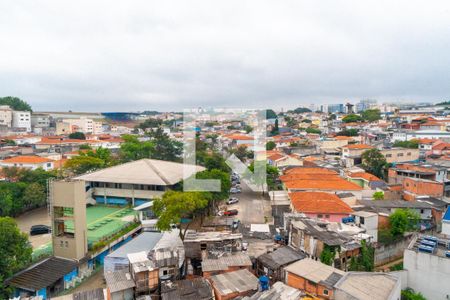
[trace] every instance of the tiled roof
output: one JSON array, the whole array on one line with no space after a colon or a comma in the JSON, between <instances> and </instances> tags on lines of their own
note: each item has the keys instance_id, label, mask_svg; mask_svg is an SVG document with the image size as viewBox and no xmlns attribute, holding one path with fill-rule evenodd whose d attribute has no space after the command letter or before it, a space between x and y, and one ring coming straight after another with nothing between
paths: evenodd
<instances>
[{"instance_id":1,"label":"tiled roof","mask_svg":"<svg viewBox=\"0 0 450 300\"><path fill-rule=\"evenodd\" d=\"M323 192L295 192L289 194L291 202L294 207L296 211L306 213L334 213L341 214L354 212L351 208L336 195L334 194Z\"/></svg>"},{"instance_id":2,"label":"tiled roof","mask_svg":"<svg viewBox=\"0 0 450 300\"><path fill-rule=\"evenodd\" d=\"M350 140L353 138L346 136L338 136L334 137L336 140Z\"/></svg>"},{"instance_id":3,"label":"tiled roof","mask_svg":"<svg viewBox=\"0 0 450 300\"><path fill-rule=\"evenodd\" d=\"M42 163L53 162L53 160L46 158L38 156L16 156L18 157L14 157L2 160L1 162L4 163L13 163L32 164L38 164Z\"/></svg>"},{"instance_id":4,"label":"tiled roof","mask_svg":"<svg viewBox=\"0 0 450 300\"><path fill-rule=\"evenodd\" d=\"M423 138L422 138L423 139L418 139L419 144L432 144L440 140L435 139Z\"/></svg>"},{"instance_id":5,"label":"tiled roof","mask_svg":"<svg viewBox=\"0 0 450 300\"><path fill-rule=\"evenodd\" d=\"M324 168L319 168L301 167L296 167L298 168L293 168L286 171L285 174L290 174L288 175L297 174L337 174L335 171Z\"/></svg>"},{"instance_id":6,"label":"tiled roof","mask_svg":"<svg viewBox=\"0 0 450 300\"><path fill-rule=\"evenodd\" d=\"M354 178L360 178L364 179L368 181L382 181L381 179L376 176L366 172L358 172L354 173L350 173L349 176L349 177Z\"/></svg>"},{"instance_id":7,"label":"tiled roof","mask_svg":"<svg viewBox=\"0 0 450 300\"><path fill-rule=\"evenodd\" d=\"M373 147L369 145L363 144L354 144L350 145L344 146L344 148L353 149L372 149Z\"/></svg>"},{"instance_id":8,"label":"tiled roof","mask_svg":"<svg viewBox=\"0 0 450 300\"><path fill-rule=\"evenodd\" d=\"M230 134L232 135L227 135L223 136L229 139L236 140L253 140L253 137L248 136L244 135L234 134Z\"/></svg>"},{"instance_id":9,"label":"tiled roof","mask_svg":"<svg viewBox=\"0 0 450 300\"><path fill-rule=\"evenodd\" d=\"M326 178L320 179L324 176L319 176L315 179L305 179L307 180L302 179L286 181L283 181L285 186L289 189L301 189L324 190L333 190L331 191L340 190L347 190L352 191L363 190L360 186L356 184L343 179L339 177L331 179L331 176L327 176Z\"/></svg>"},{"instance_id":10,"label":"tiled roof","mask_svg":"<svg viewBox=\"0 0 450 300\"><path fill-rule=\"evenodd\" d=\"M279 154L273 154L269 156L266 158L272 161L276 161L280 159L285 158L285 155Z\"/></svg>"},{"instance_id":11,"label":"tiled roof","mask_svg":"<svg viewBox=\"0 0 450 300\"><path fill-rule=\"evenodd\" d=\"M444 150L450 148L450 143L441 143L432 147L432 150Z\"/></svg>"}]
</instances>

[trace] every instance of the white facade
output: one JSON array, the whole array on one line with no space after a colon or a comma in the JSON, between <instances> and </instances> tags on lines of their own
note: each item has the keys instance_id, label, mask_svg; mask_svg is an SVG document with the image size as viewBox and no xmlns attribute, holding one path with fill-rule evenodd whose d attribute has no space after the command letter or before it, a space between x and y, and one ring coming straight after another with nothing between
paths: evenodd
<instances>
[{"instance_id":1,"label":"white facade","mask_svg":"<svg viewBox=\"0 0 450 300\"><path fill-rule=\"evenodd\" d=\"M392 142L401 141L408 141L414 139L422 139L426 138L431 139L440 139L445 138L449 139L450 137L450 132L443 131L429 130L419 130L421 131L401 132L394 132L392 136Z\"/></svg>"},{"instance_id":2,"label":"white facade","mask_svg":"<svg viewBox=\"0 0 450 300\"><path fill-rule=\"evenodd\" d=\"M373 241L376 242L378 241L378 214L370 212L361 211L357 211L351 214L355 217L355 225L366 230L366 234L373 236Z\"/></svg>"},{"instance_id":3,"label":"white facade","mask_svg":"<svg viewBox=\"0 0 450 300\"><path fill-rule=\"evenodd\" d=\"M2 126L11 127L12 123L12 110L9 106L5 105L1 106L0 107L0 126Z\"/></svg>"},{"instance_id":4,"label":"white facade","mask_svg":"<svg viewBox=\"0 0 450 300\"><path fill-rule=\"evenodd\" d=\"M422 293L426 299L431 299L435 300L444 299L450 299L450 258L448 258L429 253L419 252L412 249L406 249L404 253L404 269L408 271L408 286L418 292Z\"/></svg>"},{"instance_id":5,"label":"white facade","mask_svg":"<svg viewBox=\"0 0 450 300\"><path fill-rule=\"evenodd\" d=\"M50 127L50 118L48 115L38 114L32 114L31 117L31 123L32 127L37 128L43 128Z\"/></svg>"},{"instance_id":6,"label":"white facade","mask_svg":"<svg viewBox=\"0 0 450 300\"><path fill-rule=\"evenodd\" d=\"M31 113L28 111L13 111L12 116L12 127L15 128L25 128L27 132L31 132Z\"/></svg>"},{"instance_id":7,"label":"white facade","mask_svg":"<svg viewBox=\"0 0 450 300\"><path fill-rule=\"evenodd\" d=\"M50 161L46 162L39 163L35 163L15 162L8 162L0 161L0 167L15 167L27 169L36 170L36 169L41 168L47 171L52 170L54 167L54 163Z\"/></svg>"}]
</instances>

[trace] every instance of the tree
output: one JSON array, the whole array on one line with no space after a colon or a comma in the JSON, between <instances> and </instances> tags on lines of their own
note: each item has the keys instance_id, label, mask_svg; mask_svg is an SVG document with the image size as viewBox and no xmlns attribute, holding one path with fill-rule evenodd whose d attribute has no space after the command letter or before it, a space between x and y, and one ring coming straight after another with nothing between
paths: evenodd
<instances>
[{"instance_id":1,"label":"tree","mask_svg":"<svg viewBox=\"0 0 450 300\"><path fill-rule=\"evenodd\" d=\"M155 145L153 141L148 141L140 142L136 136L129 135L125 135L121 137L124 141L120 147L119 155L122 161L122 162L126 162L133 161L145 158L150 158L155 149Z\"/></svg>"},{"instance_id":2,"label":"tree","mask_svg":"<svg viewBox=\"0 0 450 300\"><path fill-rule=\"evenodd\" d=\"M21 233L14 219L7 217L0 217L0 299L8 299L11 295L11 290L5 286L4 281L18 271L28 264L31 260L32 249L28 241L27 234Z\"/></svg>"},{"instance_id":3,"label":"tree","mask_svg":"<svg viewBox=\"0 0 450 300\"><path fill-rule=\"evenodd\" d=\"M30 111L31 113L32 109L31 106L26 102L19 98L15 97L7 96L9 97L1 97L0 100L0 105L8 105L11 109L19 111Z\"/></svg>"},{"instance_id":4,"label":"tree","mask_svg":"<svg viewBox=\"0 0 450 300\"><path fill-rule=\"evenodd\" d=\"M378 177L383 178L385 177L384 174L385 169L387 165L386 159L385 158L381 153L379 150L374 148L375 149L366 150L362 155L362 168L366 170L368 172Z\"/></svg>"},{"instance_id":5,"label":"tree","mask_svg":"<svg viewBox=\"0 0 450 300\"><path fill-rule=\"evenodd\" d=\"M84 133L80 132L74 132L68 135L70 136L67 136L71 139L84 140L86 140L86 137Z\"/></svg>"},{"instance_id":6,"label":"tree","mask_svg":"<svg viewBox=\"0 0 450 300\"><path fill-rule=\"evenodd\" d=\"M330 114L328 118L328 120L336 120L337 118L336 114Z\"/></svg>"},{"instance_id":7,"label":"tree","mask_svg":"<svg viewBox=\"0 0 450 300\"><path fill-rule=\"evenodd\" d=\"M305 131L310 134L321 134L321 130L320 130L316 128L308 127Z\"/></svg>"},{"instance_id":8,"label":"tree","mask_svg":"<svg viewBox=\"0 0 450 300\"><path fill-rule=\"evenodd\" d=\"M266 119L275 119L277 118L277 114L271 109L267 109L266 112Z\"/></svg>"},{"instance_id":9,"label":"tree","mask_svg":"<svg viewBox=\"0 0 450 300\"><path fill-rule=\"evenodd\" d=\"M180 238L184 241L185 234L191 223L190 222L186 224L183 231L181 227L182 218L192 218L207 206L210 199L210 194L201 192L191 192L169 191L163 194L162 198L153 200L153 209L158 219L156 226L159 230L164 231L171 230L173 225L178 225L180 228Z\"/></svg>"},{"instance_id":10,"label":"tree","mask_svg":"<svg viewBox=\"0 0 450 300\"><path fill-rule=\"evenodd\" d=\"M135 127L145 130L149 128L157 128L161 126L162 125L162 121L158 119L150 118L149 118L142 123Z\"/></svg>"},{"instance_id":11,"label":"tree","mask_svg":"<svg viewBox=\"0 0 450 300\"><path fill-rule=\"evenodd\" d=\"M338 136L358 136L359 132L359 130L357 129L346 129L341 131L336 134Z\"/></svg>"},{"instance_id":12,"label":"tree","mask_svg":"<svg viewBox=\"0 0 450 300\"><path fill-rule=\"evenodd\" d=\"M34 208L44 206L46 203L46 193L45 188L41 185L37 183L31 183L30 185L26 186L26 187L23 193L23 202L25 206L26 209Z\"/></svg>"},{"instance_id":13,"label":"tree","mask_svg":"<svg viewBox=\"0 0 450 300\"><path fill-rule=\"evenodd\" d=\"M112 157L110 150L106 148L100 147L94 151L95 150L89 150L86 152L80 151L78 156L76 156L69 160L65 164L65 168L68 169L75 174L82 174L87 172L109 167L115 164L117 162Z\"/></svg>"},{"instance_id":14,"label":"tree","mask_svg":"<svg viewBox=\"0 0 450 300\"><path fill-rule=\"evenodd\" d=\"M88 144L83 144L79 146L79 150L92 150L92 147Z\"/></svg>"},{"instance_id":15,"label":"tree","mask_svg":"<svg viewBox=\"0 0 450 300\"><path fill-rule=\"evenodd\" d=\"M174 161L179 162L181 161L181 157L183 150L183 143L173 140L165 133L161 127L157 129L152 131L148 134L152 139L154 145L154 149L151 153L150 158L155 159L169 161Z\"/></svg>"},{"instance_id":16,"label":"tree","mask_svg":"<svg viewBox=\"0 0 450 300\"><path fill-rule=\"evenodd\" d=\"M300 122L305 123L311 124L312 122L312 121L308 119L304 119Z\"/></svg>"},{"instance_id":17,"label":"tree","mask_svg":"<svg viewBox=\"0 0 450 300\"><path fill-rule=\"evenodd\" d=\"M309 112L311 112L311 110L307 108L304 107L300 107L295 109L294 108L293 112L299 114Z\"/></svg>"},{"instance_id":18,"label":"tree","mask_svg":"<svg viewBox=\"0 0 450 300\"><path fill-rule=\"evenodd\" d=\"M245 125L244 127L244 131L245 130L247 134L253 131L253 127L249 125Z\"/></svg>"},{"instance_id":19,"label":"tree","mask_svg":"<svg viewBox=\"0 0 450 300\"><path fill-rule=\"evenodd\" d=\"M420 222L420 215L416 212L412 210L408 209L398 209L389 216L390 231L392 236L396 237L403 236L404 233L408 231L417 230L418 223Z\"/></svg>"},{"instance_id":20,"label":"tree","mask_svg":"<svg viewBox=\"0 0 450 300\"><path fill-rule=\"evenodd\" d=\"M380 110L378 109L368 109L370 110L366 110L361 113L361 116L363 119L368 121L371 122L377 121L381 119L380 112Z\"/></svg>"},{"instance_id":21,"label":"tree","mask_svg":"<svg viewBox=\"0 0 450 300\"><path fill-rule=\"evenodd\" d=\"M266 162L262 161L255 161L250 164L250 165L246 171L243 176L244 178L251 179L253 184L260 186L264 194L264 188L267 184L267 186L269 190L273 190L277 189L277 181L279 173L278 168L268 164L266 164L266 176L265 181L262 176L255 176L256 174L252 175L253 172L254 174L255 167L255 163L258 164L263 164Z\"/></svg>"},{"instance_id":22,"label":"tree","mask_svg":"<svg viewBox=\"0 0 450 300\"><path fill-rule=\"evenodd\" d=\"M343 118L342 119L343 122L346 123L360 122L363 121L363 118L360 116L356 114L350 114L348 115Z\"/></svg>"},{"instance_id":23,"label":"tree","mask_svg":"<svg viewBox=\"0 0 450 300\"><path fill-rule=\"evenodd\" d=\"M373 199L376 200L384 200L384 192L382 191L378 191L373 194Z\"/></svg>"},{"instance_id":24,"label":"tree","mask_svg":"<svg viewBox=\"0 0 450 300\"><path fill-rule=\"evenodd\" d=\"M278 119L275 119L275 122L273 127L271 131L271 135L277 135L279 132L279 128Z\"/></svg>"},{"instance_id":25,"label":"tree","mask_svg":"<svg viewBox=\"0 0 450 300\"><path fill-rule=\"evenodd\" d=\"M401 300L428 300L420 293L421 292L417 293L412 289L408 288L406 289L401 291Z\"/></svg>"},{"instance_id":26,"label":"tree","mask_svg":"<svg viewBox=\"0 0 450 300\"><path fill-rule=\"evenodd\" d=\"M372 272L374 269L374 248L370 246L368 246L365 240L361 240L361 247L359 256L351 258L349 269L351 271L359 271Z\"/></svg>"},{"instance_id":27,"label":"tree","mask_svg":"<svg viewBox=\"0 0 450 300\"><path fill-rule=\"evenodd\" d=\"M272 141L270 141L266 143L266 150L271 151L269 150L273 150L276 146L276 143Z\"/></svg>"},{"instance_id":28,"label":"tree","mask_svg":"<svg viewBox=\"0 0 450 300\"><path fill-rule=\"evenodd\" d=\"M243 146L240 146L236 149L232 149L231 153L235 155L236 157L242 161L246 161L249 156L249 150L248 152L247 147L242 145Z\"/></svg>"},{"instance_id":29,"label":"tree","mask_svg":"<svg viewBox=\"0 0 450 300\"><path fill-rule=\"evenodd\" d=\"M399 147L413 149L418 149L419 147L419 141L415 139L408 141L397 141L392 145L395 147Z\"/></svg>"},{"instance_id":30,"label":"tree","mask_svg":"<svg viewBox=\"0 0 450 300\"><path fill-rule=\"evenodd\" d=\"M213 154L208 154L204 159L204 163L203 165L209 170L213 170L215 169L228 173L230 172L230 167L226 164L225 160L220 154L216 153L211 153Z\"/></svg>"},{"instance_id":31,"label":"tree","mask_svg":"<svg viewBox=\"0 0 450 300\"><path fill-rule=\"evenodd\" d=\"M320 261L325 264L331 266L334 260L335 256L335 249L326 244L325 243L324 248L320 255Z\"/></svg>"}]
</instances>

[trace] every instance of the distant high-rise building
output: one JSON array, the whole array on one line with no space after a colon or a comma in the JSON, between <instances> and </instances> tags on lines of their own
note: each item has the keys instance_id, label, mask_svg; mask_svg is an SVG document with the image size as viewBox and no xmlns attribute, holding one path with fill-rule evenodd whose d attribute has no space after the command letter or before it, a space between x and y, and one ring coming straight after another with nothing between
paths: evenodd
<instances>
[{"instance_id":1,"label":"distant high-rise building","mask_svg":"<svg viewBox=\"0 0 450 300\"><path fill-rule=\"evenodd\" d=\"M353 108L354 106L354 105L350 103L347 103L346 105L347 111L345 111L349 114L355 113L354 112Z\"/></svg>"},{"instance_id":2,"label":"distant high-rise building","mask_svg":"<svg viewBox=\"0 0 450 300\"><path fill-rule=\"evenodd\" d=\"M361 112L365 110L372 109L377 107L377 100L375 99L362 99L364 100L360 100L356 105L356 112Z\"/></svg>"},{"instance_id":3,"label":"distant high-rise building","mask_svg":"<svg viewBox=\"0 0 450 300\"><path fill-rule=\"evenodd\" d=\"M343 104L329 104L328 107L328 113L343 113L345 111L344 106Z\"/></svg>"}]
</instances>

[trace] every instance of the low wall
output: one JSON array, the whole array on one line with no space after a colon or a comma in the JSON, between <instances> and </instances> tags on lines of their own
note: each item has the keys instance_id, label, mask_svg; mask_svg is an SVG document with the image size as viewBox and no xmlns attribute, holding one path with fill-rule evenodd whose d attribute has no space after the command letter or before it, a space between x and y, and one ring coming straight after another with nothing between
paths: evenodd
<instances>
[{"instance_id":1,"label":"low wall","mask_svg":"<svg viewBox=\"0 0 450 300\"><path fill-rule=\"evenodd\" d=\"M386 245L379 245L375 248L374 259L374 265L377 267L388 263L395 260L399 259L403 257L404 251L408 246L414 235L409 235L398 241L394 243Z\"/></svg>"}]
</instances>

